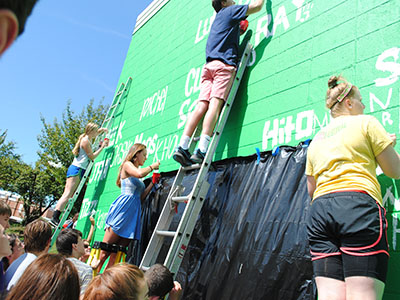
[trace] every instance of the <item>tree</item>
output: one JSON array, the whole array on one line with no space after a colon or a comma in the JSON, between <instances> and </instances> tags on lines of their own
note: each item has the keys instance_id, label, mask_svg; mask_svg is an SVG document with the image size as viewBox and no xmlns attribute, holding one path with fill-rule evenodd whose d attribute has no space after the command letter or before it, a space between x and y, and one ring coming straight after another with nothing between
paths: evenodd
<instances>
[{"instance_id":1,"label":"tree","mask_svg":"<svg viewBox=\"0 0 400 300\"><path fill-rule=\"evenodd\" d=\"M18 175L22 162L20 156L15 153L16 148L16 144L11 141L6 142L7 134L7 130L1 131L0 129L0 188L4 190L12 190L13 184Z\"/></svg>"},{"instance_id":2,"label":"tree","mask_svg":"<svg viewBox=\"0 0 400 300\"><path fill-rule=\"evenodd\" d=\"M53 123L46 122L45 117L40 117L44 127L38 137L39 147L42 149L38 152L40 159L40 168L44 170L53 179L54 187L54 192L51 196L55 198L50 202L56 202L62 194L65 184L66 176L65 178L66 171L73 159L72 150L80 134L82 134L87 123L92 122L100 125L104 119L108 107L103 104L103 100L95 107L93 98L82 110L78 115L72 111L70 101L67 102L67 105L62 115L62 121L54 119ZM84 190L81 194L81 198L76 201L72 214L79 211L83 195Z\"/></svg>"}]
</instances>

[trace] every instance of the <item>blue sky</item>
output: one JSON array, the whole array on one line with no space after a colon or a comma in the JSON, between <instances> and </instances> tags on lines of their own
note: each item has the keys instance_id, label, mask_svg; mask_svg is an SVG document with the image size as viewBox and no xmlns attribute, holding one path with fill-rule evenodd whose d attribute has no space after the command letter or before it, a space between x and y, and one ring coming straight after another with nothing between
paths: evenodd
<instances>
[{"instance_id":1,"label":"blue sky","mask_svg":"<svg viewBox=\"0 0 400 300\"><path fill-rule=\"evenodd\" d=\"M111 1L101 0L40 0L27 22L24 32L0 58L0 99L1 105L0 130L8 130L7 139L17 143L17 151L26 163L34 163L37 159L38 142L37 137L42 127L40 117L41 113L48 122L56 118L60 119L68 100L72 101L72 109L78 113L93 97L97 104L104 96L104 103L108 105L112 100L129 46L137 17L153 0L115 0Z\"/></svg>"}]
</instances>

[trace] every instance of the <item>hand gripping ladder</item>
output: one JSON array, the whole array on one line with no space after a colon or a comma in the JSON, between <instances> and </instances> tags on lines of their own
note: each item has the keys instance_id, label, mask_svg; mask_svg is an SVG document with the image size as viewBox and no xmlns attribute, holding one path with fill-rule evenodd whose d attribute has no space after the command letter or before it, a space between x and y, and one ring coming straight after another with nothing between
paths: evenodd
<instances>
[{"instance_id":1,"label":"hand gripping ladder","mask_svg":"<svg viewBox=\"0 0 400 300\"><path fill-rule=\"evenodd\" d=\"M165 237L173 237L168 253L164 262L164 264L172 273L177 274L195 226L199 214L209 189L209 184L207 180L208 171L222 132L228 118L230 110L238 89L244 72L249 60L252 46L249 42L246 47L238 68L230 93L222 111L216 128L214 134L203 162L201 165L197 164L187 167L180 167L153 233L140 265L140 269L147 270L151 265L155 264ZM180 196L182 189L182 181L187 171L194 169L200 169L191 192L186 196ZM187 203L176 231L169 230L173 217L175 213L173 207L179 203ZM191 151L195 147L191 140Z\"/></svg>"},{"instance_id":2,"label":"hand gripping ladder","mask_svg":"<svg viewBox=\"0 0 400 300\"><path fill-rule=\"evenodd\" d=\"M58 235L62 228L73 207L75 202L78 197L88 178L91 170L94 164L94 161L90 161L86 170L76 190L73 195L73 197L69 199L66 207L63 212L59 223L52 236L50 248L51 248L57 239ZM127 94L127 90L133 78L129 77L126 83L121 83L119 87L117 92L114 97L112 103L107 112L105 119L104 119L101 127L110 130L112 124L116 114L119 106L124 98ZM93 149L97 149L99 145L100 141L100 136L98 136L95 141L93 145Z\"/></svg>"}]
</instances>

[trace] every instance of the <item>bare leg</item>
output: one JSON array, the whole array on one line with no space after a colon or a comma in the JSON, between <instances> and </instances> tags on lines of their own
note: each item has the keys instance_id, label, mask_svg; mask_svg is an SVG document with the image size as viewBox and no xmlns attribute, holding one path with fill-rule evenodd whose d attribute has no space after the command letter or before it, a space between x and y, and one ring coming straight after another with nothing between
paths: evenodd
<instances>
[{"instance_id":1,"label":"bare leg","mask_svg":"<svg viewBox=\"0 0 400 300\"><path fill-rule=\"evenodd\" d=\"M190 116L185 126L183 134L190 137L193 133L197 126L197 125L206 112L207 112L209 105L208 101L199 101L195 109Z\"/></svg>"},{"instance_id":2,"label":"bare leg","mask_svg":"<svg viewBox=\"0 0 400 300\"><path fill-rule=\"evenodd\" d=\"M326 277L317 276L316 278L316 282L318 291L318 299L321 300L346 300L346 283L343 281Z\"/></svg>"},{"instance_id":3,"label":"bare leg","mask_svg":"<svg viewBox=\"0 0 400 300\"><path fill-rule=\"evenodd\" d=\"M224 104L224 102L222 99L213 97L210 101L209 106L204 118L203 123L202 134L207 134L205 135L211 136L213 132L215 126L219 118L220 113L222 108Z\"/></svg>"},{"instance_id":4,"label":"bare leg","mask_svg":"<svg viewBox=\"0 0 400 300\"><path fill-rule=\"evenodd\" d=\"M111 253L110 256L108 263L105 269L106 269L114 265L115 264L116 254L117 253ZM125 238L121 238L120 236L120 240L115 244L123 245L121 246L127 247L129 244L131 240Z\"/></svg>"},{"instance_id":5,"label":"bare leg","mask_svg":"<svg viewBox=\"0 0 400 300\"><path fill-rule=\"evenodd\" d=\"M103 242L109 244L115 244L122 238L119 236L115 233L113 231L109 226L105 231L105 236L104 234ZM108 252L101 250L100 252L100 256L99 260L93 260L91 264L91 267L98 270L98 272L100 271L106 259L110 256L110 252Z\"/></svg>"},{"instance_id":6,"label":"bare leg","mask_svg":"<svg viewBox=\"0 0 400 300\"><path fill-rule=\"evenodd\" d=\"M346 299L349 300L361 299L364 300L378 300L382 299L385 285L382 281L374 278L363 276L354 276L345 278L346 286Z\"/></svg>"},{"instance_id":7,"label":"bare leg","mask_svg":"<svg viewBox=\"0 0 400 300\"><path fill-rule=\"evenodd\" d=\"M80 177L78 176L72 176L74 177L69 177L66 179L66 183L65 188L63 194L59 200L58 201L56 206L56 210L62 211L64 208L69 199L70 199L78 186L80 181Z\"/></svg>"}]
</instances>

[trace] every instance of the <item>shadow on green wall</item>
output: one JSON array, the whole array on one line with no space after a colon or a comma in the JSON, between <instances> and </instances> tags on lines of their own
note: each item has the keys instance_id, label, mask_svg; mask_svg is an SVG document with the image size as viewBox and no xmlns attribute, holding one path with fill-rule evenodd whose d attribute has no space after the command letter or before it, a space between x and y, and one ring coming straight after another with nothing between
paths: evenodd
<instances>
[{"instance_id":1,"label":"shadow on green wall","mask_svg":"<svg viewBox=\"0 0 400 300\"><path fill-rule=\"evenodd\" d=\"M216 151L215 160L221 160L222 158L225 147L227 146L227 157L234 157L238 156L239 141L248 104L248 87L250 75L252 71L258 64L264 54L265 49L272 40L272 35L267 38L264 38L257 47L254 48L256 55L255 63L250 67L246 68L242 78L241 83L231 110L230 115L224 128L230 128L234 129L234 133L222 134L222 135ZM267 29L271 32L274 25L274 18L272 12L272 0L267 0L266 5L266 11L271 17L271 21ZM253 30L248 30L241 43L239 53L243 53L246 46L253 34Z\"/></svg>"}]
</instances>

